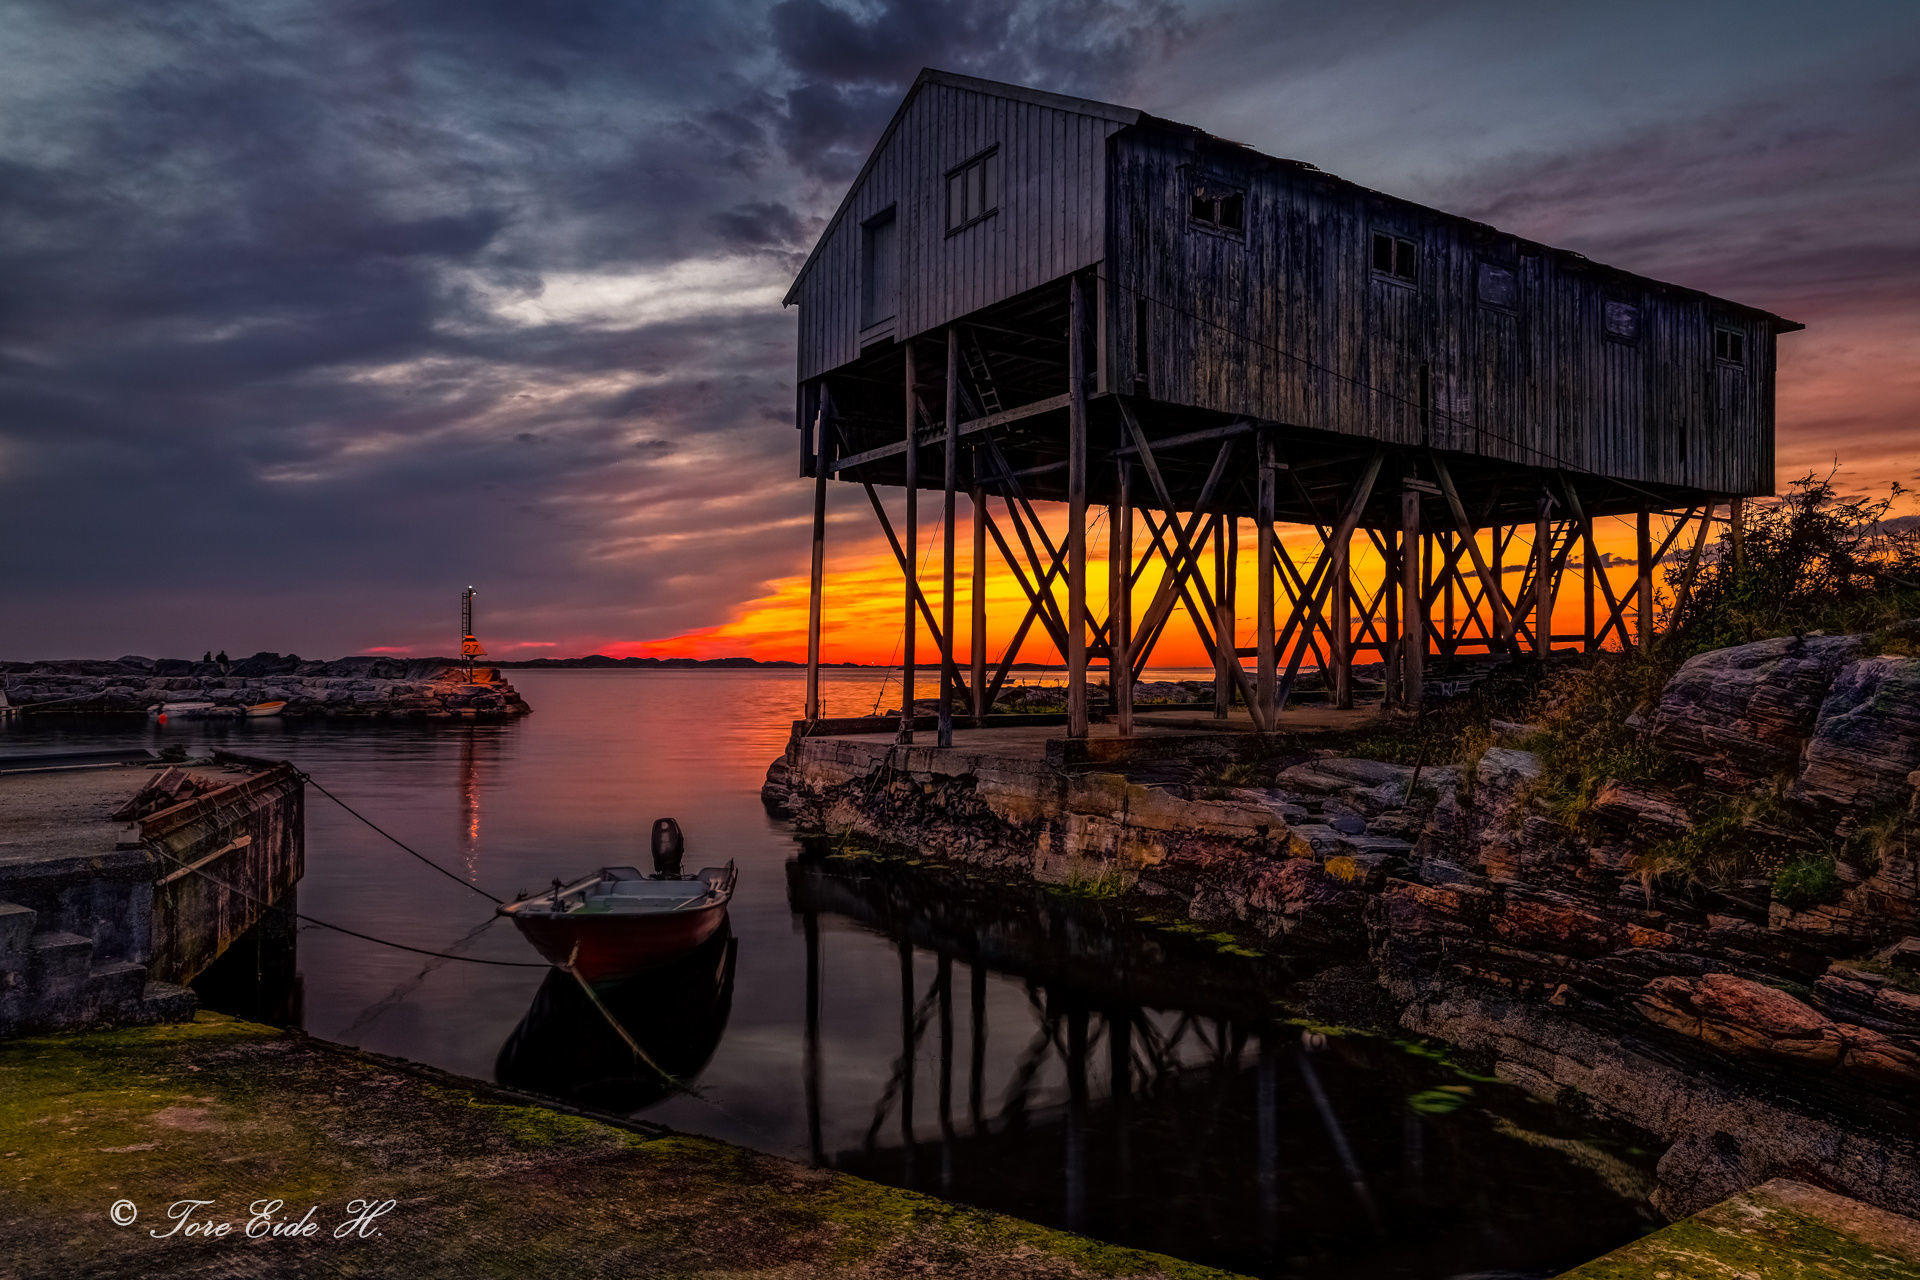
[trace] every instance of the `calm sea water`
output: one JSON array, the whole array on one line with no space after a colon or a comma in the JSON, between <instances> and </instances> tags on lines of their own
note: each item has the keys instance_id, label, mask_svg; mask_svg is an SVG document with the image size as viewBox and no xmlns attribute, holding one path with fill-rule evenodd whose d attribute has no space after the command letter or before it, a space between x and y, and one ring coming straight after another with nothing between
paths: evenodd
<instances>
[{"instance_id":1,"label":"calm sea water","mask_svg":"<svg viewBox=\"0 0 1920 1280\"><path fill-rule=\"evenodd\" d=\"M1310 1278L1547 1275L1643 1232L1645 1155L1494 1082L1465 1077L1417 1046L1302 1029L1277 1005L1289 967L1227 954L1160 921L849 853L808 858L756 794L802 700L800 672L512 672L535 714L511 725L421 726L253 721L136 726L103 722L0 731L0 751L136 742L206 744L292 761L386 828L474 883L508 896L608 864L646 865L651 820L672 814L686 830L688 870L734 857L741 868L728 934L666 972L608 996L609 1008L680 1090L640 1064L570 980L541 971L426 959L308 926L299 931L292 1019L312 1034L1172 1254L1261 1275ZM503 961L535 958L488 902L415 863L311 791L303 913L420 947ZM866 712L882 694L879 674L843 671L826 677L828 714Z\"/></svg>"}]
</instances>

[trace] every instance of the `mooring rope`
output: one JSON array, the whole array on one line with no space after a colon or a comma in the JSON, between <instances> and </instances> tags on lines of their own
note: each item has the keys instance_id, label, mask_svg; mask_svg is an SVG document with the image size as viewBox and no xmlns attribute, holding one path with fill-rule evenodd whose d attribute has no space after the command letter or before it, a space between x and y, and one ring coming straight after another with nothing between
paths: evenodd
<instances>
[{"instance_id":1,"label":"mooring rope","mask_svg":"<svg viewBox=\"0 0 1920 1280\"><path fill-rule=\"evenodd\" d=\"M296 775L305 783L313 787L352 816L410 855L449 879L497 904L504 904L505 899L493 894L422 854L359 812L328 790L308 773L296 769Z\"/></svg>"},{"instance_id":2,"label":"mooring rope","mask_svg":"<svg viewBox=\"0 0 1920 1280\"><path fill-rule=\"evenodd\" d=\"M544 962L510 961L467 956L410 945L381 938L271 903L246 890L232 884L196 865L187 863L165 850L148 845L157 853L183 870L191 872L228 891L237 894L265 910L315 926L395 949L440 959L501 967L552 968Z\"/></svg>"}]
</instances>

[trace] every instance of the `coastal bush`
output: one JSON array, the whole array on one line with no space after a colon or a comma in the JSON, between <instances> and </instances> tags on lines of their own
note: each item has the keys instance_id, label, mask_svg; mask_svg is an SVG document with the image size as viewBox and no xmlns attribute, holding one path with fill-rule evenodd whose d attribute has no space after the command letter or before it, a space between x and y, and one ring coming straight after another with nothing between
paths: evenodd
<instances>
[{"instance_id":1,"label":"coastal bush","mask_svg":"<svg viewBox=\"0 0 1920 1280\"><path fill-rule=\"evenodd\" d=\"M1577 828L1585 822L1600 789L1610 780L1639 783L1678 782L1683 776L1676 762L1647 735L1627 723L1634 712L1652 704L1678 664L1670 659L1634 653L1601 653L1582 666L1562 671L1539 691L1530 719L1541 730L1533 745L1544 766L1533 796L1557 822Z\"/></svg>"},{"instance_id":2,"label":"coastal bush","mask_svg":"<svg viewBox=\"0 0 1920 1280\"><path fill-rule=\"evenodd\" d=\"M1820 853L1797 858L1782 865L1775 874L1773 882L1773 898L1791 910L1800 911L1832 900L1839 895L1841 883L1836 864L1832 854Z\"/></svg>"},{"instance_id":3,"label":"coastal bush","mask_svg":"<svg viewBox=\"0 0 1920 1280\"><path fill-rule=\"evenodd\" d=\"M1703 555L1690 593L1667 610L1660 623L1666 646L1684 656L1771 637L1815 632L1876 634L1892 653L1911 648L1915 637L1893 631L1894 625L1920 616L1920 516L1890 514L1907 491L1895 483L1883 498L1841 494L1829 476L1809 474L1792 483L1780 498L1750 503L1741 554L1736 557L1730 534L1724 532ZM1684 557L1666 569L1669 588L1677 588L1685 575Z\"/></svg>"}]
</instances>

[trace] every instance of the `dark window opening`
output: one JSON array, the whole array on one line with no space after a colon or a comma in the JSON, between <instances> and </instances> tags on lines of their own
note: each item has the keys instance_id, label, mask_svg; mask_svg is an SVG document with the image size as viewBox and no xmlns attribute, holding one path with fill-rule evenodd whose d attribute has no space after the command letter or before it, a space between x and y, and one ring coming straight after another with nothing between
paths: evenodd
<instances>
[{"instance_id":1,"label":"dark window opening","mask_svg":"<svg viewBox=\"0 0 1920 1280\"><path fill-rule=\"evenodd\" d=\"M999 180L999 158L996 146L976 156L950 171L947 176L947 227L949 232L961 230L997 212Z\"/></svg>"},{"instance_id":2,"label":"dark window opening","mask_svg":"<svg viewBox=\"0 0 1920 1280\"><path fill-rule=\"evenodd\" d=\"M1412 240L1376 231L1372 237L1372 263L1375 271L1392 278L1410 282L1416 278L1417 249Z\"/></svg>"},{"instance_id":3,"label":"dark window opening","mask_svg":"<svg viewBox=\"0 0 1920 1280\"><path fill-rule=\"evenodd\" d=\"M1609 300L1604 303L1603 314L1603 328L1607 337L1624 342L1636 342L1640 333L1640 309L1635 305L1619 301Z\"/></svg>"},{"instance_id":4,"label":"dark window opening","mask_svg":"<svg viewBox=\"0 0 1920 1280\"><path fill-rule=\"evenodd\" d=\"M860 313L862 329L894 317L896 307L897 279L897 246L895 209L891 206L862 224Z\"/></svg>"},{"instance_id":5,"label":"dark window opening","mask_svg":"<svg viewBox=\"0 0 1920 1280\"><path fill-rule=\"evenodd\" d=\"M1496 307L1511 309L1517 305L1517 286L1514 272L1508 268L1491 263L1481 262L1478 269L1477 286L1478 299L1484 304Z\"/></svg>"},{"instance_id":6,"label":"dark window opening","mask_svg":"<svg viewBox=\"0 0 1920 1280\"><path fill-rule=\"evenodd\" d=\"M1190 215L1193 221L1217 230L1238 234L1245 231L1245 194L1239 191L1203 188L1195 190L1190 202Z\"/></svg>"},{"instance_id":7,"label":"dark window opening","mask_svg":"<svg viewBox=\"0 0 1920 1280\"><path fill-rule=\"evenodd\" d=\"M1714 335L1714 351L1716 359L1738 365L1745 365L1745 335L1738 331L1727 329L1716 329Z\"/></svg>"}]
</instances>

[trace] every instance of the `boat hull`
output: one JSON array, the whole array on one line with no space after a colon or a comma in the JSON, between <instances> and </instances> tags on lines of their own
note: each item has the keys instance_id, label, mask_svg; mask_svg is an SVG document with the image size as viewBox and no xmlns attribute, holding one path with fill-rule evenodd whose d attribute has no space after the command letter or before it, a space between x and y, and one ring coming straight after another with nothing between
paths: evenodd
<instances>
[{"instance_id":1,"label":"boat hull","mask_svg":"<svg viewBox=\"0 0 1920 1280\"><path fill-rule=\"evenodd\" d=\"M592 915L547 916L514 914L511 918L528 942L552 965L572 969L589 982L603 982L658 965L693 950L712 937L726 919L727 903L722 901L701 908L649 916Z\"/></svg>"}]
</instances>

